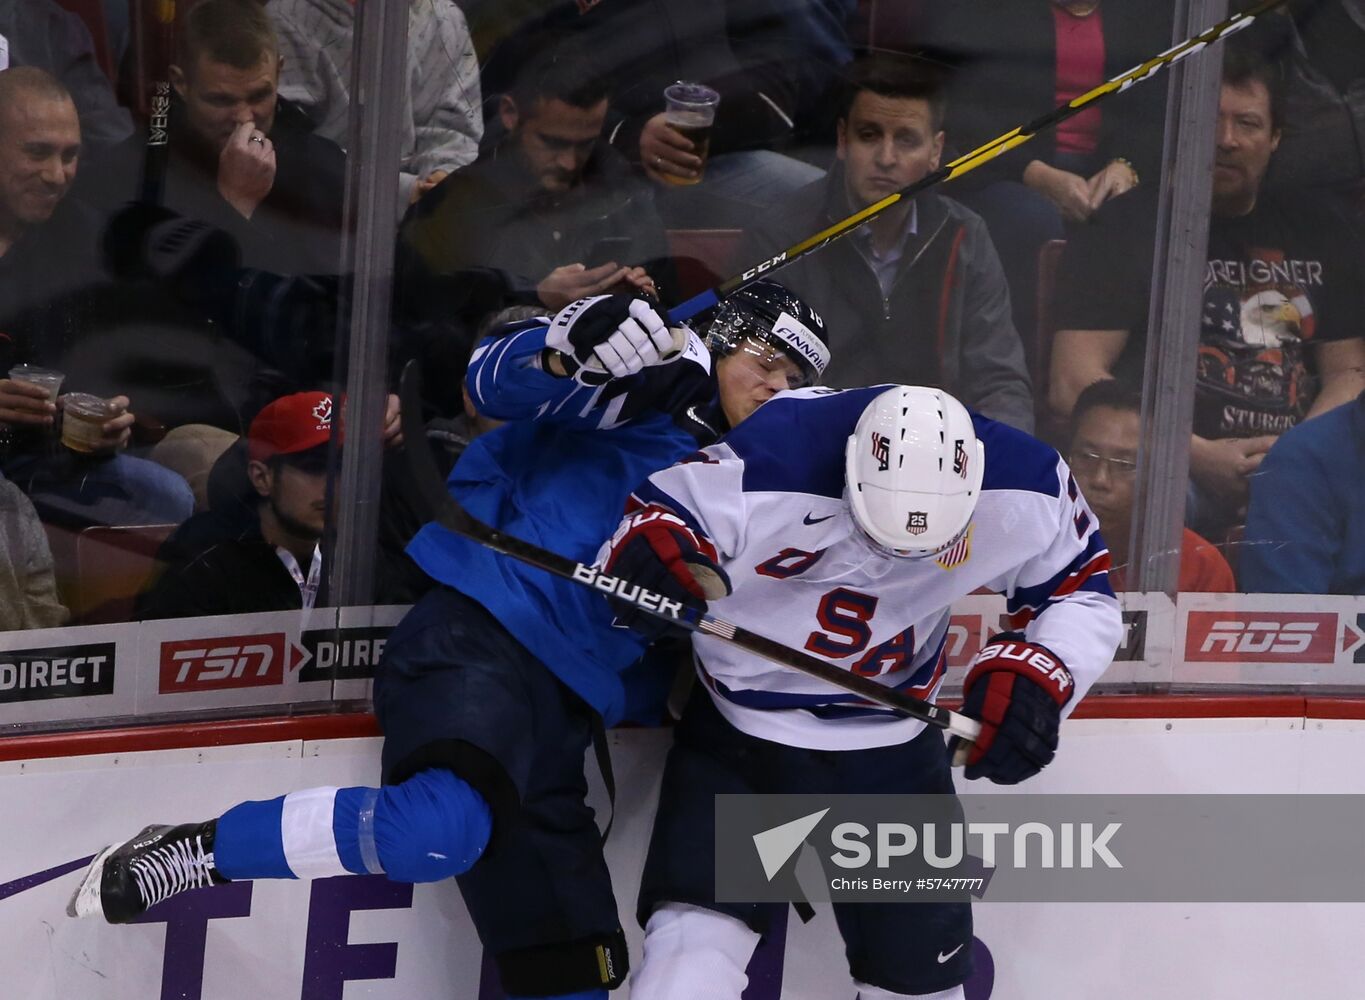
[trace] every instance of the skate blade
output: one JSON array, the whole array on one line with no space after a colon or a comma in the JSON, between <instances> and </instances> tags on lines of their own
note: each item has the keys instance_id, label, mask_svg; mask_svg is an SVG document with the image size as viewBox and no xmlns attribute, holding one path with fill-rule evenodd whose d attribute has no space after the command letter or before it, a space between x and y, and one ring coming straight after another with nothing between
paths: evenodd
<instances>
[{"instance_id":1,"label":"skate blade","mask_svg":"<svg viewBox=\"0 0 1365 1000\"><path fill-rule=\"evenodd\" d=\"M85 872L84 877L67 904L66 910L68 917L79 918L95 915L103 915L101 899L101 883L104 866L107 859L119 845L111 844L97 854Z\"/></svg>"}]
</instances>

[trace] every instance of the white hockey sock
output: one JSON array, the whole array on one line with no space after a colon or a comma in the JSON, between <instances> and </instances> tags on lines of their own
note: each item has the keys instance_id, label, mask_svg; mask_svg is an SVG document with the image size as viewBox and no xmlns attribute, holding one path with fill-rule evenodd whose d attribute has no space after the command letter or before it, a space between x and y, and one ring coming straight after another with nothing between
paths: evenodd
<instances>
[{"instance_id":1,"label":"white hockey sock","mask_svg":"<svg viewBox=\"0 0 1365 1000\"><path fill-rule=\"evenodd\" d=\"M965 1000L965 989L961 985L930 994L909 994L895 993L876 987L861 983L855 983L858 990L858 1000Z\"/></svg>"},{"instance_id":2,"label":"white hockey sock","mask_svg":"<svg viewBox=\"0 0 1365 1000\"><path fill-rule=\"evenodd\" d=\"M632 976L630 990L631 1000L697 1000L700 996L712 1000L739 1000L748 981L746 967L761 937L738 918L696 906L669 902L656 909L647 922L641 965Z\"/></svg>"}]
</instances>

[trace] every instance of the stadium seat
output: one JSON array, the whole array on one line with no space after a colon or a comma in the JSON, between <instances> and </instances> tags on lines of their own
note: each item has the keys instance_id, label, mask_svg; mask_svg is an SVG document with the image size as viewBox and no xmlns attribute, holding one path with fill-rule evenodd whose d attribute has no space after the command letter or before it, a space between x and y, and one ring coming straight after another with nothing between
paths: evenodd
<instances>
[{"instance_id":1,"label":"stadium seat","mask_svg":"<svg viewBox=\"0 0 1365 1000\"><path fill-rule=\"evenodd\" d=\"M128 621L132 619L135 599L153 580L162 568L156 557L161 545L179 525L165 524L134 526L92 526L76 531L47 524L46 528L54 559L60 596L71 613L73 624L93 624Z\"/></svg>"},{"instance_id":2,"label":"stadium seat","mask_svg":"<svg viewBox=\"0 0 1365 1000\"><path fill-rule=\"evenodd\" d=\"M107 22L103 0L56 0L58 5L80 17L91 34L97 62L112 84L117 82L117 69L110 44Z\"/></svg>"},{"instance_id":3,"label":"stadium seat","mask_svg":"<svg viewBox=\"0 0 1365 1000\"><path fill-rule=\"evenodd\" d=\"M675 229L667 231L669 249L678 277L681 292L685 297L689 297L714 286L731 275L738 264L737 255L743 233L742 229Z\"/></svg>"},{"instance_id":4,"label":"stadium seat","mask_svg":"<svg viewBox=\"0 0 1365 1000\"><path fill-rule=\"evenodd\" d=\"M918 48L919 29L924 13L925 0L859 0L858 9L853 19L850 32L855 44L861 43L872 49L900 52L912 52Z\"/></svg>"}]
</instances>

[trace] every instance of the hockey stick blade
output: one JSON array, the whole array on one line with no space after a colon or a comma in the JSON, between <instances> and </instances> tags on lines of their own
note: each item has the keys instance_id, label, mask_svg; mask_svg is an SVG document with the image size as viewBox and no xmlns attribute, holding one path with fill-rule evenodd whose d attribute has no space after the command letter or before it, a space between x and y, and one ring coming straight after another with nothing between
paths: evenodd
<instances>
[{"instance_id":1,"label":"hockey stick blade","mask_svg":"<svg viewBox=\"0 0 1365 1000\"><path fill-rule=\"evenodd\" d=\"M1246 11L1235 15L1178 44L1027 123L1016 127L931 172L917 181L727 280L688 299L668 310L669 323L684 322L716 306L722 299L758 278L766 276L844 236L898 203L942 182L953 179L1026 142L1042 131L1070 118L1099 101L1148 79L1177 62L1246 27L1266 13L1284 4L1288 0L1263 0Z\"/></svg>"},{"instance_id":2,"label":"hockey stick blade","mask_svg":"<svg viewBox=\"0 0 1365 1000\"><path fill-rule=\"evenodd\" d=\"M421 417L421 374L417 361L408 361L400 381L401 416L409 473L433 520L451 532L538 569L614 597L695 632L710 635L779 664L804 672L840 688L972 742L980 734L979 722L945 708L883 686L736 625L695 610L658 593L499 531L467 513L448 491L427 444Z\"/></svg>"}]
</instances>

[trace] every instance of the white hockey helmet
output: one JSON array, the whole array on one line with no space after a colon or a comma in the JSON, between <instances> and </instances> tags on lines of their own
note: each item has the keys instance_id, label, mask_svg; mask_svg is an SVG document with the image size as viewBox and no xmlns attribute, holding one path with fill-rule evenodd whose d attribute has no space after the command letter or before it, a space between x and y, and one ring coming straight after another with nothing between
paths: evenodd
<instances>
[{"instance_id":1,"label":"white hockey helmet","mask_svg":"<svg viewBox=\"0 0 1365 1000\"><path fill-rule=\"evenodd\" d=\"M984 446L976 437L970 414L958 400L940 389L915 386L897 386L880 393L866 407L846 445L846 483L855 523L878 545L899 555L918 557L937 555L957 542L968 528L980 494L984 470Z\"/></svg>"}]
</instances>

